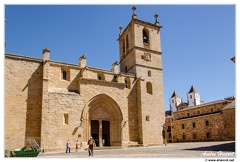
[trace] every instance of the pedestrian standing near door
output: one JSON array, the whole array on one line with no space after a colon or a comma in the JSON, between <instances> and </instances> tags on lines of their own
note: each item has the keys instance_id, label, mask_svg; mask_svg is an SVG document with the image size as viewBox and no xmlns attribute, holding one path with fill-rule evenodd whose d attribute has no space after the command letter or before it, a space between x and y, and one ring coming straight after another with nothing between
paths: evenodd
<instances>
[{"instance_id":1,"label":"pedestrian standing near door","mask_svg":"<svg viewBox=\"0 0 240 162\"><path fill-rule=\"evenodd\" d=\"M89 149L88 147L89 155L90 157L92 155L93 157L93 147L97 147L96 146L95 142L92 137L88 140Z\"/></svg>"},{"instance_id":2,"label":"pedestrian standing near door","mask_svg":"<svg viewBox=\"0 0 240 162\"><path fill-rule=\"evenodd\" d=\"M67 152L71 153L70 150L70 143L69 138L66 144L66 154Z\"/></svg>"}]
</instances>

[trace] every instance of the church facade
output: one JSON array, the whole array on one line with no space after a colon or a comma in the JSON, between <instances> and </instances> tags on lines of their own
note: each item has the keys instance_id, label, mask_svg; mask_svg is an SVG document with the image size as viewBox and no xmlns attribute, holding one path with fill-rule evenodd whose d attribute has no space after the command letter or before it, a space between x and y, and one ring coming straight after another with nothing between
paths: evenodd
<instances>
[{"instance_id":1,"label":"church facade","mask_svg":"<svg viewBox=\"0 0 240 162\"><path fill-rule=\"evenodd\" d=\"M45 152L64 150L68 139L71 141L73 147L77 139L82 147L86 147L87 140L92 136L96 142L97 146L115 146L128 147L138 145L163 145L162 130L165 119L163 86L162 67L162 57L160 37L160 31L161 27L155 14L155 23L146 22L138 19L135 12L136 8L133 6L133 13L131 21L124 30L120 26L120 33L118 38L120 51L119 62L113 62L111 70L105 70L87 66L87 56L83 55L79 58L79 64L77 65L54 61L50 60L50 50L46 48L42 50L43 59L33 58L12 54L5 54L5 113L4 117L5 127L5 150L19 148L23 147L26 137L33 137L40 140L38 142Z\"/></svg>"}]
</instances>

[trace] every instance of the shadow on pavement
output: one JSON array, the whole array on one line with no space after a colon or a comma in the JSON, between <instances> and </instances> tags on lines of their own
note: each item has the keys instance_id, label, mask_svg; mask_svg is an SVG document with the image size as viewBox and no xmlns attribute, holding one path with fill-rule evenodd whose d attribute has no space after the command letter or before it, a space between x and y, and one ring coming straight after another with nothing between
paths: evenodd
<instances>
[{"instance_id":1,"label":"shadow on pavement","mask_svg":"<svg viewBox=\"0 0 240 162\"><path fill-rule=\"evenodd\" d=\"M207 151L224 151L235 152L235 142L231 142L229 143L228 143L217 145L202 147L198 147L194 148L184 149L185 150L192 150Z\"/></svg>"}]
</instances>

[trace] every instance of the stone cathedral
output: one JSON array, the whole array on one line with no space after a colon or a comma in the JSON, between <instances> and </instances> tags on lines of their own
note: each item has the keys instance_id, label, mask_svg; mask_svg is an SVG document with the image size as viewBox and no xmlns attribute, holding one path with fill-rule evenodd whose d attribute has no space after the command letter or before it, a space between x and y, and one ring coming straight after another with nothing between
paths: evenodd
<instances>
[{"instance_id":1,"label":"stone cathedral","mask_svg":"<svg viewBox=\"0 0 240 162\"><path fill-rule=\"evenodd\" d=\"M78 140L82 148L86 147L89 138L93 137L98 147L111 146L119 146L123 147L161 145L163 145L162 130L165 119L162 65L162 57L160 35L160 31L161 27L158 21L158 14L153 15L154 24L137 19L136 7L132 7L133 13L131 20L125 29L120 26L120 32L118 37L119 45L119 61L112 63L112 70L105 70L87 66L87 55L82 55L79 59L79 64L72 64L54 61L50 60L50 50L46 47L42 52L43 56L41 59L6 53L5 56L5 92L4 96L5 100L4 122L5 126L4 130L5 136L5 150L24 147L26 137L31 137L39 139L38 143L45 152L58 151L63 151L66 147L66 142L69 138L73 149L75 146L75 141Z\"/></svg>"}]
</instances>

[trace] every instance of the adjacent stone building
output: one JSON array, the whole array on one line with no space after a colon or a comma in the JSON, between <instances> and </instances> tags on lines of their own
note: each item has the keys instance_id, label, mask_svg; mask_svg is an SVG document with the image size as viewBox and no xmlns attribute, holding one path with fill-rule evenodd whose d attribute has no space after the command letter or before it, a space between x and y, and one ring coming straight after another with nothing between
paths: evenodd
<instances>
[{"instance_id":1,"label":"adjacent stone building","mask_svg":"<svg viewBox=\"0 0 240 162\"><path fill-rule=\"evenodd\" d=\"M39 143L45 152L50 151L64 151L67 139L71 141L73 147L77 139L84 149L88 140L91 136L95 139L97 146L117 146L128 147L134 145L160 145L163 143L162 132L162 126L165 120L163 87L162 68L162 57L160 37L160 25L157 19L157 13L155 16L155 23L146 22L138 19L135 12L136 8L133 6L133 13L131 21L123 32L121 26L119 35L120 61L112 64L112 70L105 70L87 66L87 59L85 55L81 56L77 65L54 61L50 60L50 51L47 47L42 51L43 59L32 58L13 54L5 53L5 120L5 149L9 149L20 148L24 146L25 138L30 137L39 138Z\"/></svg>"},{"instance_id":2,"label":"adjacent stone building","mask_svg":"<svg viewBox=\"0 0 240 162\"><path fill-rule=\"evenodd\" d=\"M166 118L164 126L167 131L166 136L168 142L185 142L208 141L216 141L231 140L235 140L235 97L229 97L222 100L219 100L207 103L203 103L200 99L200 96L197 92L193 86L192 86L188 94L188 102L186 103L179 97L175 91L174 92L170 99L170 110L166 114Z\"/></svg>"}]
</instances>

